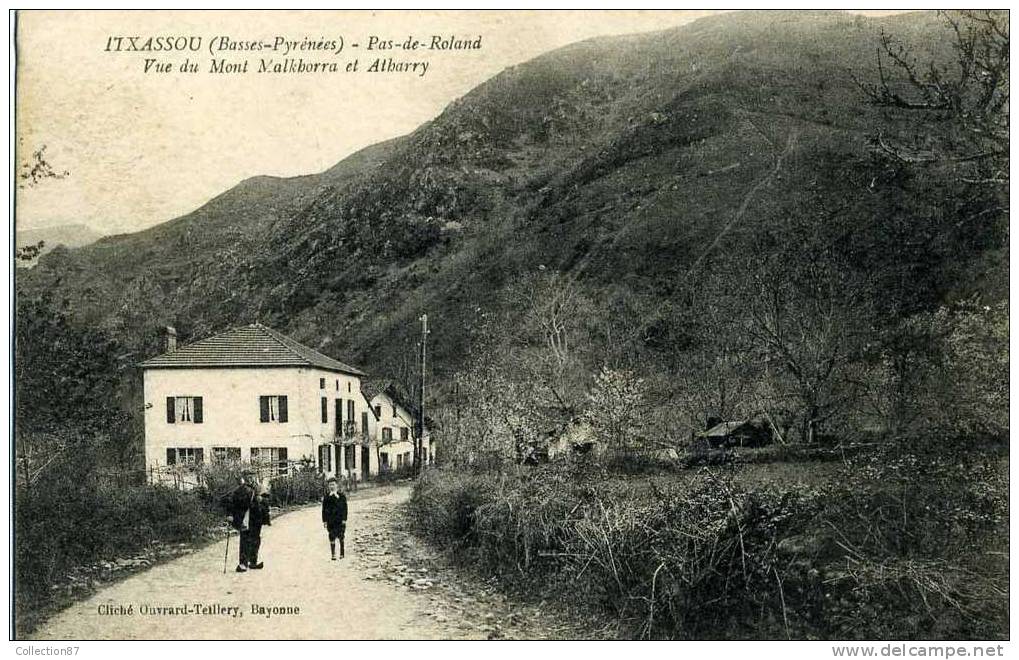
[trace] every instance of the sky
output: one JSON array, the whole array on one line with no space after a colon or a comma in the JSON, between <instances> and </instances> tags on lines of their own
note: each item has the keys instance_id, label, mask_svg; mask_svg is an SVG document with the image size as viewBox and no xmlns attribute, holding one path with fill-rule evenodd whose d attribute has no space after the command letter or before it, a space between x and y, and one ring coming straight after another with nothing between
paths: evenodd
<instances>
[{"instance_id":1,"label":"sky","mask_svg":"<svg viewBox=\"0 0 1019 660\"><path fill-rule=\"evenodd\" d=\"M18 166L30 162L31 153L42 147L53 170L68 176L41 180L16 191L18 230L72 223L84 224L103 234L135 231L184 215L246 178L257 175L293 176L323 171L362 147L407 133L440 113L445 106L502 70L559 47L596 36L661 30L694 21L710 11L588 11L360 12L30 11L18 15L17 130ZM359 72L322 75L255 73L255 66L262 57L284 60L284 53L209 52L209 45L221 36L231 42L289 40L338 41L342 36L344 48L337 56L301 50L288 57L344 64L358 57ZM107 52L112 37L153 36L201 36L201 53ZM432 36L482 39L481 50L437 51L365 50L370 39L400 43L411 37L430 43ZM364 69L378 56L405 61L429 61L427 73L369 73ZM208 72L211 59L250 60L248 74L216 74ZM168 74L144 70L146 58L173 64ZM199 65L197 74L176 71L186 57Z\"/></svg>"}]
</instances>

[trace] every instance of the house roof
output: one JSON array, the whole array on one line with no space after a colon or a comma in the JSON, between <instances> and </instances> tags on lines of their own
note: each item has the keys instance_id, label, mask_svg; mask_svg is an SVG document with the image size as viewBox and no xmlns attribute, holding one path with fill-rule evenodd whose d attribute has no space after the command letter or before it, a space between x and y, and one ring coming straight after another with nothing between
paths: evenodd
<instances>
[{"instance_id":1,"label":"house roof","mask_svg":"<svg viewBox=\"0 0 1019 660\"><path fill-rule=\"evenodd\" d=\"M385 395L398 406L405 410L412 420L416 420L419 414L419 407L410 401L409 397L405 396L399 386L390 379L364 379L362 383L362 394L374 413L374 400L381 395ZM433 422L426 414L425 425L429 429L433 428Z\"/></svg>"},{"instance_id":2,"label":"house roof","mask_svg":"<svg viewBox=\"0 0 1019 660\"><path fill-rule=\"evenodd\" d=\"M261 324L255 324L234 328L181 347L176 350L154 357L141 363L141 368L201 368L232 367L301 367L308 366L360 376L365 376L364 372L327 356Z\"/></svg>"},{"instance_id":3,"label":"house roof","mask_svg":"<svg viewBox=\"0 0 1019 660\"><path fill-rule=\"evenodd\" d=\"M380 393L382 393L391 388L391 382L389 379L375 378L368 378L361 381L361 388L363 396L370 402L373 399Z\"/></svg>"},{"instance_id":4,"label":"house roof","mask_svg":"<svg viewBox=\"0 0 1019 660\"><path fill-rule=\"evenodd\" d=\"M768 425L760 415L745 420L722 422L698 434L701 437L725 437L744 427L755 429L768 429Z\"/></svg>"},{"instance_id":5,"label":"house roof","mask_svg":"<svg viewBox=\"0 0 1019 660\"><path fill-rule=\"evenodd\" d=\"M725 437L729 435L737 429L747 423L746 421L733 421L729 422L723 422L699 434L704 437Z\"/></svg>"}]
</instances>

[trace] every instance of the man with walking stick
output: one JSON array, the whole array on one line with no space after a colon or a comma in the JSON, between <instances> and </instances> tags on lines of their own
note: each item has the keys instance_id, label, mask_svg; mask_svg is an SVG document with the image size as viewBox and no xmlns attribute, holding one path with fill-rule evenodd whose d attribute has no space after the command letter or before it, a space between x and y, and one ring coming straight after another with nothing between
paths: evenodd
<instances>
[{"instance_id":1,"label":"man with walking stick","mask_svg":"<svg viewBox=\"0 0 1019 660\"><path fill-rule=\"evenodd\" d=\"M259 570L265 565L257 560L261 539L261 529L263 525L269 525L269 509L265 494L259 492L256 474L251 470L245 470L241 476L240 483L231 496L231 526L239 532L239 561L235 571L241 574L250 569ZM228 530L227 553L229 550L229 532Z\"/></svg>"}]
</instances>

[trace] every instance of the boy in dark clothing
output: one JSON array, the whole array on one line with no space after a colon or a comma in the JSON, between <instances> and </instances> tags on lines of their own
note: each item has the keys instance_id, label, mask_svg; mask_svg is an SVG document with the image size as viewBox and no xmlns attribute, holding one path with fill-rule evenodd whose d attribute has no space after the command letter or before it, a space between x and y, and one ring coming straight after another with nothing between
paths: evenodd
<instances>
[{"instance_id":1,"label":"boy in dark clothing","mask_svg":"<svg viewBox=\"0 0 1019 660\"><path fill-rule=\"evenodd\" d=\"M340 548L340 558L344 558L344 538L347 515L347 500L343 493L339 492L338 483L334 477L327 480L328 492L323 499L322 510L322 522L328 533L332 560L336 561L336 541L339 540Z\"/></svg>"},{"instance_id":2,"label":"boy in dark clothing","mask_svg":"<svg viewBox=\"0 0 1019 660\"><path fill-rule=\"evenodd\" d=\"M263 525L272 525L269 518L268 493L258 493L256 476L253 472L247 471L242 474L240 485L231 494L231 522L233 527L238 530L240 538L239 562L235 572L244 572L250 569L262 569L264 564L257 559L261 541L261 529Z\"/></svg>"}]
</instances>

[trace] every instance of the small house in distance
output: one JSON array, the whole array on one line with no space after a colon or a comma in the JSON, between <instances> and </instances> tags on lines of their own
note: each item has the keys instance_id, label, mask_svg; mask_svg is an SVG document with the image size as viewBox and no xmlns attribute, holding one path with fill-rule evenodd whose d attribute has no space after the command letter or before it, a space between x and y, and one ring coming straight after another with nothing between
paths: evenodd
<instances>
[{"instance_id":1,"label":"small house in distance","mask_svg":"<svg viewBox=\"0 0 1019 660\"><path fill-rule=\"evenodd\" d=\"M772 432L767 423L759 419L748 419L750 420L722 422L716 424L697 435L697 439L711 448L726 447L759 447L769 444L772 440Z\"/></svg>"},{"instance_id":2,"label":"small house in distance","mask_svg":"<svg viewBox=\"0 0 1019 660\"><path fill-rule=\"evenodd\" d=\"M370 402L378 428L377 435L379 471L383 472L407 469L413 466L414 443L418 421L418 408L406 400L390 381L364 383L364 396ZM423 464L428 465L435 461L435 448L426 424L422 446Z\"/></svg>"},{"instance_id":3,"label":"small house in distance","mask_svg":"<svg viewBox=\"0 0 1019 660\"><path fill-rule=\"evenodd\" d=\"M229 330L178 348L173 328L166 328L164 353L143 362L145 447L145 465L154 474L160 467L204 464L219 461L248 461L266 465L270 473L283 473L298 460L313 464L326 475L362 479L378 472L374 416L360 388L364 372L303 345L258 323Z\"/></svg>"}]
</instances>

